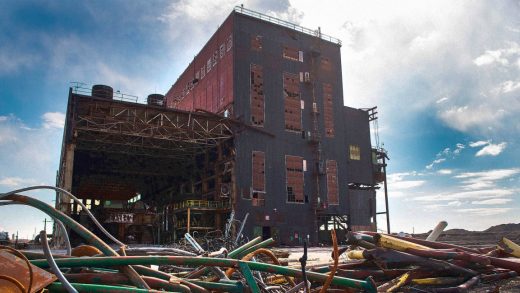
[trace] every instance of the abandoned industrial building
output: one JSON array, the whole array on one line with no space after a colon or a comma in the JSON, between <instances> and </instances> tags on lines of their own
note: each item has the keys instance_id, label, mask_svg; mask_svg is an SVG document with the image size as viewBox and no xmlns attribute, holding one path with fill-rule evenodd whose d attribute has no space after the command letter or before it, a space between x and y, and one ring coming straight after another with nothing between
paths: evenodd
<instances>
[{"instance_id":1,"label":"abandoned industrial building","mask_svg":"<svg viewBox=\"0 0 520 293\"><path fill-rule=\"evenodd\" d=\"M208 232L223 231L230 217L244 221L243 236L250 238L254 236L273 237L281 245L294 245L306 240L313 244L329 241L331 228L338 230L376 230L376 189L384 180L384 153L371 145L370 120L377 119L375 109L356 109L344 106L340 51L341 41L323 34L237 6L230 14L165 95L149 95L147 104L140 104L135 97L114 92L111 87L99 85L85 91L80 85L70 89L57 185L78 196L111 233L127 243L169 243L183 237L185 233L203 235ZM57 195L56 207L92 229L96 230L79 206L64 196Z\"/></svg>"}]
</instances>

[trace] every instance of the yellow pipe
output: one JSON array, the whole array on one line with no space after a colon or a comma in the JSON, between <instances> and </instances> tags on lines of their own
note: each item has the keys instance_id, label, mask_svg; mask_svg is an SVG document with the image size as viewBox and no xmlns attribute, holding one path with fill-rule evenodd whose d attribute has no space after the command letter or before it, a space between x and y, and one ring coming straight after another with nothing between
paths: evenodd
<instances>
[{"instance_id":1,"label":"yellow pipe","mask_svg":"<svg viewBox=\"0 0 520 293\"><path fill-rule=\"evenodd\" d=\"M404 240L396 238L393 237L385 234L377 234L373 237L375 241L378 246L392 249L405 252L407 248L411 248L423 250L431 250L431 248Z\"/></svg>"},{"instance_id":2,"label":"yellow pipe","mask_svg":"<svg viewBox=\"0 0 520 293\"><path fill-rule=\"evenodd\" d=\"M365 259L363 255L363 251L361 250L352 250L347 252L347 257L350 259Z\"/></svg>"},{"instance_id":3,"label":"yellow pipe","mask_svg":"<svg viewBox=\"0 0 520 293\"><path fill-rule=\"evenodd\" d=\"M463 283L466 279L462 277L438 277L434 278L413 279L410 284L419 285L457 285Z\"/></svg>"},{"instance_id":4,"label":"yellow pipe","mask_svg":"<svg viewBox=\"0 0 520 293\"><path fill-rule=\"evenodd\" d=\"M411 274L412 273L408 272L399 277L397 283L388 289L386 292L393 292L395 291L404 285L409 281Z\"/></svg>"},{"instance_id":5,"label":"yellow pipe","mask_svg":"<svg viewBox=\"0 0 520 293\"><path fill-rule=\"evenodd\" d=\"M498 244L499 248L504 251L518 258L520 258L520 245L519 245L508 239L504 237L503 237L499 243Z\"/></svg>"}]
</instances>

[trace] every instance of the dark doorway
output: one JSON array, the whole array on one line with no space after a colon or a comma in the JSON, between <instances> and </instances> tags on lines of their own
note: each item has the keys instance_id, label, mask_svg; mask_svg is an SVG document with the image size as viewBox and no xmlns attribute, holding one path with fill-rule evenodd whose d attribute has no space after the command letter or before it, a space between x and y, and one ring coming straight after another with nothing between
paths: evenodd
<instances>
[{"instance_id":1,"label":"dark doorway","mask_svg":"<svg viewBox=\"0 0 520 293\"><path fill-rule=\"evenodd\" d=\"M271 227L267 226L263 226L262 229L262 239L265 240L271 238Z\"/></svg>"}]
</instances>

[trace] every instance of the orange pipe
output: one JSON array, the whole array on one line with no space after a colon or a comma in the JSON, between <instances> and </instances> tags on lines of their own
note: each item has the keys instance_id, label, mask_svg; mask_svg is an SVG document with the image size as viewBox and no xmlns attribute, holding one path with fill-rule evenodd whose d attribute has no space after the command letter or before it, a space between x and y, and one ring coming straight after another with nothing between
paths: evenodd
<instances>
[{"instance_id":1,"label":"orange pipe","mask_svg":"<svg viewBox=\"0 0 520 293\"><path fill-rule=\"evenodd\" d=\"M338 248L337 237L334 229L332 230L331 231L331 236L333 244L334 265L329 274L329 275L320 291L320 293L325 293L330 285L335 274L338 266L339 253Z\"/></svg>"},{"instance_id":2,"label":"orange pipe","mask_svg":"<svg viewBox=\"0 0 520 293\"><path fill-rule=\"evenodd\" d=\"M281 264L275 255L269 250L264 248L260 248L243 257L241 260L248 261L258 254L263 254L271 258L272 261L277 265L281 265ZM234 268L230 268L225 272L226 276L230 277L236 269ZM292 285L290 286L294 286L296 285L294 282L289 276L285 276L286 280Z\"/></svg>"}]
</instances>

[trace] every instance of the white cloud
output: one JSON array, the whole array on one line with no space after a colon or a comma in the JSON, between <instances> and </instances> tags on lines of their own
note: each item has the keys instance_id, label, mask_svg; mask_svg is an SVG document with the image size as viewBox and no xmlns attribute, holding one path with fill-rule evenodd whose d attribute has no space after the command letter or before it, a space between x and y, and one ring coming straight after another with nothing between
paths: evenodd
<instances>
[{"instance_id":1,"label":"white cloud","mask_svg":"<svg viewBox=\"0 0 520 293\"><path fill-rule=\"evenodd\" d=\"M29 128L19 119L11 114L8 119L0 123L0 166L9 166L9 168L0 168L0 189L4 190L8 188L17 187L30 184L43 183L51 185L55 183L55 174L59 162L62 133L58 128L48 128L44 127L45 122L42 115L41 128Z\"/></svg>"},{"instance_id":2,"label":"white cloud","mask_svg":"<svg viewBox=\"0 0 520 293\"><path fill-rule=\"evenodd\" d=\"M507 144L506 142L504 142L497 144L493 144L491 143L488 145L484 147L476 153L475 157L486 156L497 156L501 153L502 153L505 148L506 148Z\"/></svg>"},{"instance_id":3,"label":"white cloud","mask_svg":"<svg viewBox=\"0 0 520 293\"><path fill-rule=\"evenodd\" d=\"M456 106L439 111L438 114L439 118L445 122L449 126L457 130L464 132L470 131L471 129L485 126L494 125L496 121L501 121L503 117L507 116L508 113L501 107L490 107L486 104L481 104L477 105L472 105ZM474 102L479 99L475 99Z\"/></svg>"},{"instance_id":4,"label":"white cloud","mask_svg":"<svg viewBox=\"0 0 520 293\"><path fill-rule=\"evenodd\" d=\"M506 196L510 196L516 193L512 190L503 188L496 188L494 189L480 190L449 192L420 196L414 198L414 200L426 202L437 201L445 201L468 200L478 200L496 198L500 198Z\"/></svg>"},{"instance_id":5,"label":"white cloud","mask_svg":"<svg viewBox=\"0 0 520 293\"><path fill-rule=\"evenodd\" d=\"M437 105L438 104L442 103L450 99L447 97L443 97L436 101Z\"/></svg>"},{"instance_id":6,"label":"white cloud","mask_svg":"<svg viewBox=\"0 0 520 293\"><path fill-rule=\"evenodd\" d=\"M479 216L492 216L506 213L511 210L513 209L511 208L467 208L465 209L458 209L456 210L457 212L471 214Z\"/></svg>"},{"instance_id":7,"label":"white cloud","mask_svg":"<svg viewBox=\"0 0 520 293\"><path fill-rule=\"evenodd\" d=\"M497 64L503 66L507 66L511 64L511 60L513 60L518 56L520 56L520 46L516 43L510 42L508 47L495 50L487 50L486 52L475 59L473 61L477 66L481 66L493 64Z\"/></svg>"},{"instance_id":8,"label":"white cloud","mask_svg":"<svg viewBox=\"0 0 520 293\"><path fill-rule=\"evenodd\" d=\"M426 166L426 169L432 169L434 165L439 164L447 160L445 159L447 158L441 158L434 160L432 163Z\"/></svg>"},{"instance_id":9,"label":"white cloud","mask_svg":"<svg viewBox=\"0 0 520 293\"><path fill-rule=\"evenodd\" d=\"M454 172L450 169L441 169L436 172L442 175L449 175L453 173Z\"/></svg>"},{"instance_id":10,"label":"white cloud","mask_svg":"<svg viewBox=\"0 0 520 293\"><path fill-rule=\"evenodd\" d=\"M513 200L509 198L496 198L494 199L490 199L479 201L472 201L471 204L482 205L496 205L509 203Z\"/></svg>"},{"instance_id":11,"label":"white cloud","mask_svg":"<svg viewBox=\"0 0 520 293\"><path fill-rule=\"evenodd\" d=\"M65 123L65 114L60 112L47 112L42 115L43 123L43 127L46 128L63 128Z\"/></svg>"},{"instance_id":12,"label":"white cloud","mask_svg":"<svg viewBox=\"0 0 520 293\"><path fill-rule=\"evenodd\" d=\"M496 94L500 94L509 93L517 90L520 89L520 81L516 81L508 80L501 83L501 84L492 90L492 92Z\"/></svg>"},{"instance_id":13,"label":"white cloud","mask_svg":"<svg viewBox=\"0 0 520 293\"><path fill-rule=\"evenodd\" d=\"M15 188L23 186L34 185L37 181L33 179L29 179L17 177L4 177L0 179L0 185L2 185L11 188Z\"/></svg>"},{"instance_id":14,"label":"white cloud","mask_svg":"<svg viewBox=\"0 0 520 293\"><path fill-rule=\"evenodd\" d=\"M478 147L490 144L491 142L491 140L486 140L488 141L481 141L471 142L470 141L469 146L473 148L475 147Z\"/></svg>"},{"instance_id":15,"label":"white cloud","mask_svg":"<svg viewBox=\"0 0 520 293\"><path fill-rule=\"evenodd\" d=\"M462 179L462 188L468 190L474 190L494 188L500 180L509 179L516 175L520 174L520 168L513 168L509 169L496 169L477 172L467 172L458 174L453 178Z\"/></svg>"}]
</instances>

